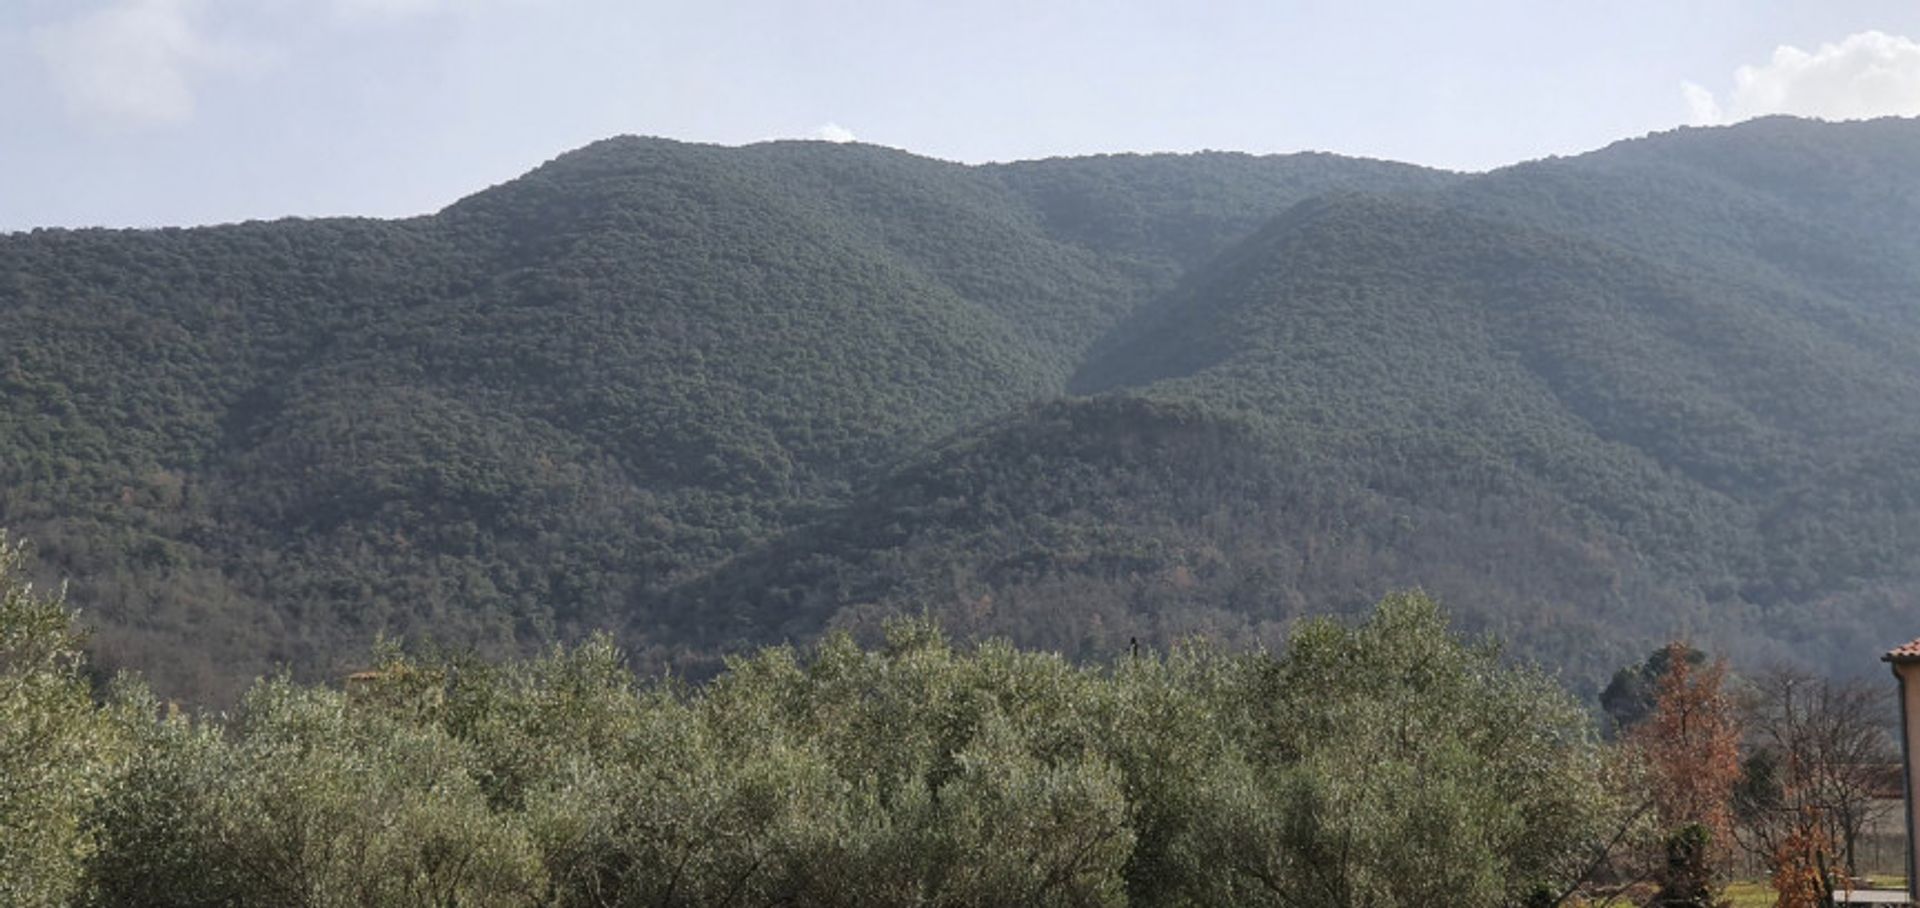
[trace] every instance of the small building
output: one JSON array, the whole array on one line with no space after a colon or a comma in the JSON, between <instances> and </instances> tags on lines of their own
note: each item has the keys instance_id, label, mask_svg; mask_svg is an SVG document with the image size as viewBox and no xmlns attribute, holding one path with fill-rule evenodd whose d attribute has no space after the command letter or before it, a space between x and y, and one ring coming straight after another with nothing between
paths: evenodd
<instances>
[{"instance_id":1,"label":"small building","mask_svg":"<svg viewBox=\"0 0 1920 908\"><path fill-rule=\"evenodd\" d=\"M1904 817L1907 833L1906 875L1909 901L1920 903L1920 878L1916 878L1916 867L1920 865L1920 839L1916 839L1915 832L1920 825L1920 804L1914 799L1916 779L1920 777L1920 717L1920 638L1887 653L1883 658L1891 666L1900 688L1901 739L1905 770L1904 775L1905 808Z\"/></svg>"}]
</instances>

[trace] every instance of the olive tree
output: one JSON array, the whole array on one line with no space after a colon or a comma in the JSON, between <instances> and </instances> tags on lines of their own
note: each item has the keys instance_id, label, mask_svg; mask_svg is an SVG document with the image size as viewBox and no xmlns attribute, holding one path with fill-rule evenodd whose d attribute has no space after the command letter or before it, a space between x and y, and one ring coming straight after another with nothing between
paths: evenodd
<instances>
[{"instance_id":1,"label":"olive tree","mask_svg":"<svg viewBox=\"0 0 1920 908\"><path fill-rule=\"evenodd\" d=\"M1201 797L1211 805L1194 831L1194 847L1216 857L1216 890L1195 900L1208 903L1345 906L1520 905L1555 899L1585 866L1619 810L1603 784L1604 755L1588 720L1568 695L1537 671L1503 664L1493 647L1466 643L1452 633L1440 608L1423 594L1389 596L1365 624L1351 630L1326 620L1300 627L1249 695L1259 727L1242 756L1219 763L1204 781Z\"/></svg>"},{"instance_id":2,"label":"olive tree","mask_svg":"<svg viewBox=\"0 0 1920 908\"><path fill-rule=\"evenodd\" d=\"M61 593L38 591L25 577L25 549L0 532L0 904L28 907L66 905L79 894L83 864L97 849L97 838L86 820L121 756L122 746L92 700L85 676L82 641Z\"/></svg>"}]
</instances>

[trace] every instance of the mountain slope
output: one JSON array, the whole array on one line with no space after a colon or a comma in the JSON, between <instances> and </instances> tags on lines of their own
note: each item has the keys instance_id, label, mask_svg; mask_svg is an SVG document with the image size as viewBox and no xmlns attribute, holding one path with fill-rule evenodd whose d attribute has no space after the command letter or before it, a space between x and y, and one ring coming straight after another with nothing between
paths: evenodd
<instances>
[{"instance_id":1,"label":"mountain slope","mask_svg":"<svg viewBox=\"0 0 1920 908\"><path fill-rule=\"evenodd\" d=\"M44 231L0 240L0 522L34 538L51 574L76 577L75 596L98 620L101 662L147 668L166 689L213 697L273 662L325 673L378 630L512 649L651 612L666 589L830 506L932 440L1060 392L1091 343L1157 291L1138 267L1049 228L1037 205L990 168L966 168L882 149L784 142L735 150L631 138L598 143L425 219L287 222L180 231ZM1282 157L1223 171L1249 195L1294 200L1325 184L1390 172L1397 184L1430 179L1411 167Z\"/></svg>"},{"instance_id":2,"label":"mountain slope","mask_svg":"<svg viewBox=\"0 0 1920 908\"><path fill-rule=\"evenodd\" d=\"M0 524L35 539L48 578L73 577L102 665L141 667L173 694L214 701L272 663L312 677L339 672L382 630L497 652L613 625L649 666L704 671L731 649L927 610L963 630L1096 657L1201 631L1231 643L1274 642L1301 615L1362 607L1393 587L1425 585L1463 616L1586 685L1676 632L1736 655L1847 670L1920 617L1920 256L1920 123L1765 120L1721 130L1684 130L1472 177L1324 155L1120 155L971 167L874 147L781 142L732 149L627 137L594 144L425 218L264 223L168 231L43 231L0 238Z\"/></svg>"},{"instance_id":3,"label":"mountain slope","mask_svg":"<svg viewBox=\"0 0 1920 908\"><path fill-rule=\"evenodd\" d=\"M1618 148L1579 161L1535 164L1421 197L1337 197L1298 206L1120 333L1128 340L1089 364L1075 381L1082 390L1129 388L1161 398L1207 401L1244 414L1280 436L1313 439L1330 463L1352 468L1428 445L1465 472L1484 470L1597 532L1631 540L1670 591L1711 604L1716 619L1697 632L1773 657L1845 665L1918 616L1911 597L1892 593L1920 575L1911 542L1920 536L1907 457L1916 422L1919 279L1905 277L1915 261L1892 241L1861 247L1850 240L1868 224L1920 218L1920 210L1884 207L1855 219L1847 205L1814 219L1722 178L1683 192L1673 180L1654 186L1640 169L1604 183ZM1774 258L1776 238L1737 229L1765 222L1808 248L1867 250L1877 276L1862 282L1844 259ZM1452 494L1447 476L1427 467L1383 477L1415 497ZM1568 215L1567 186L1591 181L1578 216ZM1779 124L1756 124L1748 141L1768 146ZM1560 204L1516 205L1523 189ZM1806 639L1796 653L1759 641ZM1671 627L1657 611L1647 612L1648 627Z\"/></svg>"},{"instance_id":4,"label":"mountain slope","mask_svg":"<svg viewBox=\"0 0 1920 908\"><path fill-rule=\"evenodd\" d=\"M1360 613L1384 591L1421 586L1453 603L1458 618L1475 630L1498 632L1530 657L1554 661L1574 683L1591 684L1642 649L1649 635L1632 626L1654 608L1677 620L1708 620L1703 604L1660 588L1624 539L1593 533L1530 492L1485 475L1416 497L1370 484L1368 475L1293 439L1272 436L1245 420L1198 404L1115 395L1045 404L956 439L855 496L851 502L684 587L669 637L704 651L724 651L767 639L805 639L830 626L876 637L888 615L925 612L959 633L1003 637L1089 659L1111 658L1135 642L1164 648L1197 634L1224 645L1274 645L1303 616ZM1435 453L1421 474L1467 470Z\"/></svg>"}]
</instances>

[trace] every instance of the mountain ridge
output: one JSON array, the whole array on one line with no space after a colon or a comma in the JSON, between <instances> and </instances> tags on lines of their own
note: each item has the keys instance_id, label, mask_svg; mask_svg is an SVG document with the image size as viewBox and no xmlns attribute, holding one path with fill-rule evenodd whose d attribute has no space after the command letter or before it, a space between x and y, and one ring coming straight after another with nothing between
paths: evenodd
<instances>
[{"instance_id":1,"label":"mountain ridge","mask_svg":"<svg viewBox=\"0 0 1920 908\"><path fill-rule=\"evenodd\" d=\"M1162 642L1197 628L1238 643L1272 643L1301 615L1361 610L1393 586L1429 586L1463 616L1590 685L1657 637L1685 632L1744 657L1834 666L1914 616L1920 478L1899 453L1920 431L1908 402L1920 388L1920 247L1893 228L1919 224L1920 125L1769 122L1683 131L1472 176L1327 155L1124 155L966 166L863 144L771 143L734 148L630 137L602 140L422 218L291 220L167 231L48 231L0 236L0 488L0 524L37 540L48 576L66 576L96 622L100 662L143 668L165 689L214 701L274 662L309 677L338 671L379 631L514 652L614 625L647 665L700 671L733 647L876 623L886 611L929 611L976 630L1098 659L1128 636ZM946 506L923 499L928 483L972 490ZM1786 185L1798 160L1814 188Z\"/></svg>"}]
</instances>

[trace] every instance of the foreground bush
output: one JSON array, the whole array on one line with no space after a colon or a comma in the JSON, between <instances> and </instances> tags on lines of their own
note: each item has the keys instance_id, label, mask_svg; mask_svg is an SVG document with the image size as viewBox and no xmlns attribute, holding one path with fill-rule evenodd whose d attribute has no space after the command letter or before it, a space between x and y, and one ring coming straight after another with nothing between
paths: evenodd
<instances>
[{"instance_id":1,"label":"foreground bush","mask_svg":"<svg viewBox=\"0 0 1920 908\"><path fill-rule=\"evenodd\" d=\"M0 531L0 905L34 908L69 903L79 890L81 864L96 850L96 830L83 821L86 810L97 798L123 748L112 727L91 702L84 675L79 641L61 595L38 592L23 578L23 550Z\"/></svg>"},{"instance_id":2,"label":"foreground bush","mask_svg":"<svg viewBox=\"0 0 1920 908\"><path fill-rule=\"evenodd\" d=\"M96 706L81 682L65 611L11 584L1 702L8 750L0 838L10 904L133 906L852 906L1525 905L1568 886L1612 827L1615 809L1600 783L1602 754L1584 717L1555 685L1449 633L1441 610L1418 594L1390 597L1361 628L1307 624L1280 654L1218 654L1199 647L1092 668L998 644L957 650L926 624L900 624L878 650L831 638L804 658L789 649L763 650L701 688L638 684L605 639L522 663L493 666L380 651L378 669L343 691L272 678L259 682L231 717L175 715L125 678Z\"/></svg>"}]
</instances>

